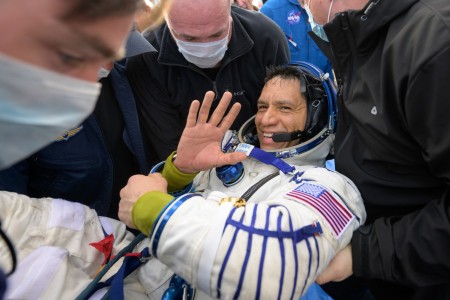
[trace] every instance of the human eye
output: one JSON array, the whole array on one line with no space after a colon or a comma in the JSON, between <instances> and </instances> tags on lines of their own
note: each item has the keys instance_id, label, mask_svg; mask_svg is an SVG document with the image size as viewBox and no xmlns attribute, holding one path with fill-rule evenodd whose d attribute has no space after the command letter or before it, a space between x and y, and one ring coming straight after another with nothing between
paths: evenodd
<instances>
[{"instance_id":1,"label":"human eye","mask_svg":"<svg viewBox=\"0 0 450 300\"><path fill-rule=\"evenodd\" d=\"M187 35L181 35L179 36L182 41L189 42L193 42L197 39L195 37Z\"/></svg>"},{"instance_id":2,"label":"human eye","mask_svg":"<svg viewBox=\"0 0 450 300\"><path fill-rule=\"evenodd\" d=\"M279 106L279 110L283 112L287 112L292 110L292 108L288 106Z\"/></svg>"},{"instance_id":3,"label":"human eye","mask_svg":"<svg viewBox=\"0 0 450 300\"><path fill-rule=\"evenodd\" d=\"M263 111L267 110L267 105L262 103L259 103L257 106L257 110L259 111Z\"/></svg>"},{"instance_id":4,"label":"human eye","mask_svg":"<svg viewBox=\"0 0 450 300\"><path fill-rule=\"evenodd\" d=\"M64 51L60 50L62 51L58 51L58 57L62 65L70 67L75 67L80 64L86 61L87 60L83 57L69 53L68 51Z\"/></svg>"},{"instance_id":5,"label":"human eye","mask_svg":"<svg viewBox=\"0 0 450 300\"><path fill-rule=\"evenodd\" d=\"M216 33L210 36L210 38L214 38L212 39L218 38L223 36L223 33L221 32L217 33Z\"/></svg>"}]
</instances>

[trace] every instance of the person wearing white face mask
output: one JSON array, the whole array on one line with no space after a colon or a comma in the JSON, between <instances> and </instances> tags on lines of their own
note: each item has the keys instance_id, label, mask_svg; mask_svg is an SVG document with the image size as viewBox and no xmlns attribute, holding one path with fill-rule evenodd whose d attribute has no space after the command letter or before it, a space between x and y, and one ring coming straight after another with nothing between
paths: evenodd
<instances>
[{"instance_id":1,"label":"person wearing white face mask","mask_svg":"<svg viewBox=\"0 0 450 300\"><path fill-rule=\"evenodd\" d=\"M129 30L134 13L140 4L140 0L98 1L93 5L91 1L81 0L61 1L47 0L34 1L28 0L0 0L0 27L4 29L0 38L0 169L3 169L26 157L52 141L67 130L81 123L93 109L101 86L96 81L99 68L107 62L122 56L123 43ZM11 264L1 259L0 272L14 270L16 261ZM0 199L29 198L22 195L4 192L0 192ZM3 297L5 285L0 282L0 299ZM0 247L2 255L5 249ZM10 237L13 241L18 237ZM18 257L20 263L23 257Z\"/></svg>"},{"instance_id":2,"label":"person wearing white face mask","mask_svg":"<svg viewBox=\"0 0 450 300\"><path fill-rule=\"evenodd\" d=\"M127 58L144 52L156 50L133 27L128 36L125 46L125 58L115 62L112 67L108 68L106 76L99 78L102 88L93 112L86 119L70 129L63 128L64 133L48 131L49 137L53 142L25 159L4 170L0 170L0 190L14 192L37 198L44 197L60 198L84 204L94 209L101 216L106 216L117 219L117 214L120 188L126 184L129 177L135 174L148 174L150 167L145 160L145 152L142 142L139 125L133 93L126 78L125 62ZM72 95L69 91L56 98L56 104L65 104L58 99ZM31 104L36 103L35 98Z\"/></svg>"},{"instance_id":3,"label":"person wearing white face mask","mask_svg":"<svg viewBox=\"0 0 450 300\"><path fill-rule=\"evenodd\" d=\"M204 42L200 43L184 41L179 39L174 36L173 37L178 47L179 52L183 55L186 60L200 68L212 68L216 67L223 58L228 48L228 43L230 39L231 23L230 20L226 36L219 40L210 42ZM170 23L168 20L168 27L170 30Z\"/></svg>"},{"instance_id":4,"label":"person wearing white face mask","mask_svg":"<svg viewBox=\"0 0 450 300\"><path fill-rule=\"evenodd\" d=\"M377 299L450 299L450 193L450 167L448 157L450 146L449 130L450 92L446 86L450 73L450 5L448 0L317 0L311 0L308 5L312 16L311 21L323 26L328 42L313 34L315 41L329 57L333 65L339 87L338 126L335 142L335 152L336 170L353 180L363 196L368 214L368 223L355 232L351 244L338 254L329 267L317 280L321 284L353 277L364 281ZM336 288L346 283L335 283Z\"/></svg>"},{"instance_id":5,"label":"person wearing white face mask","mask_svg":"<svg viewBox=\"0 0 450 300\"><path fill-rule=\"evenodd\" d=\"M130 83L135 93L144 140L149 150L147 159L152 165L164 159L176 148L185 123L191 99L201 99L207 90L213 90L218 96L228 90L233 93L233 102L241 103L243 108L232 128L236 129L256 112L256 102L263 85L263 75L267 66L285 64L289 62L289 50L284 35L277 25L261 14L231 5L230 0L174 0L170 11L166 17L166 23L156 31L156 42L152 43L159 53L150 53L128 60L127 65ZM212 110L218 103L214 102Z\"/></svg>"}]
</instances>

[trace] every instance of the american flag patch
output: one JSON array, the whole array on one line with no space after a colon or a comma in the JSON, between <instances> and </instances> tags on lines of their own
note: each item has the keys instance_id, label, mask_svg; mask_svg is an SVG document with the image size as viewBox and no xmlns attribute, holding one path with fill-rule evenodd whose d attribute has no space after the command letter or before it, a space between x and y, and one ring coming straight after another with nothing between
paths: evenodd
<instances>
[{"instance_id":1,"label":"american flag patch","mask_svg":"<svg viewBox=\"0 0 450 300\"><path fill-rule=\"evenodd\" d=\"M335 238L339 238L342 233L354 218L354 215L350 212L346 206L342 204L332 195L328 191L322 187L314 184L304 182L286 194L287 197L297 200L312 208L320 214L321 214L331 228Z\"/></svg>"}]
</instances>

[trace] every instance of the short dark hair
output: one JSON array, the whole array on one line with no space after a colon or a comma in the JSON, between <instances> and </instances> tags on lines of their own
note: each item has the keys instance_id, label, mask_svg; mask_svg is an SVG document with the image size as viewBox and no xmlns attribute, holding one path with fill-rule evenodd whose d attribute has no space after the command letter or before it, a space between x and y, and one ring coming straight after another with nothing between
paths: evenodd
<instances>
[{"instance_id":1,"label":"short dark hair","mask_svg":"<svg viewBox=\"0 0 450 300\"><path fill-rule=\"evenodd\" d=\"M267 67L266 72L265 82L267 82L272 79L276 77L279 77L283 79L296 79L300 81L300 79L302 75L301 71L296 67L287 65L282 65L284 66L271 66Z\"/></svg>"},{"instance_id":2,"label":"short dark hair","mask_svg":"<svg viewBox=\"0 0 450 300\"><path fill-rule=\"evenodd\" d=\"M297 80L300 82L301 88L301 92L305 97L306 88L306 84L303 73L298 67L294 66L287 65L284 65L280 66L270 66L266 68L266 72L265 83L276 77L278 77L282 79L292 79Z\"/></svg>"},{"instance_id":3,"label":"short dark hair","mask_svg":"<svg viewBox=\"0 0 450 300\"><path fill-rule=\"evenodd\" d=\"M64 19L96 19L111 16L126 15L130 15L134 13L139 9L145 4L143 0L72 0L74 6L65 14Z\"/></svg>"},{"instance_id":4,"label":"short dark hair","mask_svg":"<svg viewBox=\"0 0 450 300\"><path fill-rule=\"evenodd\" d=\"M327 94L321 81L317 78L308 72L304 72L298 65L284 65L280 66L269 66L266 70L265 84L272 79L277 77L284 80L298 80L300 84L300 91L307 103L307 118L305 126L305 134L302 139L307 140L316 134L326 126L328 119L328 111Z\"/></svg>"}]
</instances>

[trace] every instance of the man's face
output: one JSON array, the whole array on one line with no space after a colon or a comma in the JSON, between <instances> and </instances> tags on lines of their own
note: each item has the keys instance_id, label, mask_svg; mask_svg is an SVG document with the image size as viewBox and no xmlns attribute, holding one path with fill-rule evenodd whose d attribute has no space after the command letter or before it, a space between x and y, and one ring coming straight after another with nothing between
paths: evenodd
<instances>
[{"instance_id":1,"label":"man's face","mask_svg":"<svg viewBox=\"0 0 450 300\"><path fill-rule=\"evenodd\" d=\"M337 13L348 10L360 10L364 8L367 4L369 0L358 0L342 1L334 0L332 7L331 4L332 0L300 0L305 4L309 4L310 9L316 23L323 25L327 23L327 20L330 21L332 20ZM328 19L328 13L330 10L330 16L329 20ZM331 10L329 9L331 5Z\"/></svg>"},{"instance_id":2,"label":"man's face","mask_svg":"<svg viewBox=\"0 0 450 300\"><path fill-rule=\"evenodd\" d=\"M293 79L283 79L276 77L267 82L263 88L262 92L258 101L258 110L256 114L255 121L259 141L261 149L266 150L275 150L297 145L299 140L277 143L273 141L271 137L273 133L280 132L291 132L299 130L303 130L306 122L307 112L306 100L300 92L300 84L299 80Z\"/></svg>"},{"instance_id":3,"label":"man's face","mask_svg":"<svg viewBox=\"0 0 450 300\"><path fill-rule=\"evenodd\" d=\"M0 4L0 28L6 28L0 36L0 52L20 60L54 71L82 79L96 81L99 68L112 60L116 59L130 28L133 16L131 15L106 17L91 21L63 20L63 16L71 9L72 1L38 0L2 0Z\"/></svg>"},{"instance_id":4,"label":"man's face","mask_svg":"<svg viewBox=\"0 0 450 300\"><path fill-rule=\"evenodd\" d=\"M309 3L309 7L313 16L315 22L322 25L326 23L327 23L328 15L329 10L332 3L332 0L304 0L304 2L308 5ZM331 11L330 13L330 21L332 16Z\"/></svg>"}]
</instances>

